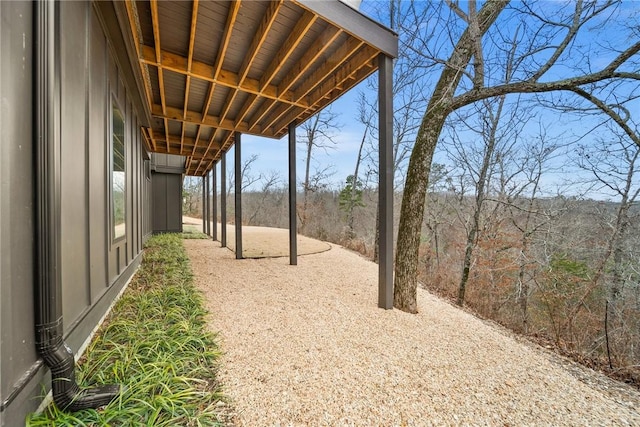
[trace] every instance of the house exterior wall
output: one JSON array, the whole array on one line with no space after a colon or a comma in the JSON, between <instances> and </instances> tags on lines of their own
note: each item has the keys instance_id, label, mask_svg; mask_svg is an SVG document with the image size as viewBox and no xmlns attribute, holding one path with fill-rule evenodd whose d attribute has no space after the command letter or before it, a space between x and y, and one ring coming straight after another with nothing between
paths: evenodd
<instances>
[{"instance_id":1,"label":"house exterior wall","mask_svg":"<svg viewBox=\"0 0 640 427\"><path fill-rule=\"evenodd\" d=\"M34 226L32 120L31 100L32 94L31 70L32 66L32 4L25 2L0 2L0 425L18 425L7 409L25 410L25 402L16 395L15 384L22 385L29 380L24 376L38 361L34 345L33 283L34 279Z\"/></svg>"},{"instance_id":2,"label":"house exterior wall","mask_svg":"<svg viewBox=\"0 0 640 427\"><path fill-rule=\"evenodd\" d=\"M175 232L182 232L182 193L183 175L186 171L185 166L185 157L176 155L167 154L151 153L151 160L152 205L152 229L153 233Z\"/></svg>"},{"instance_id":3,"label":"house exterior wall","mask_svg":"<svg viewBox=\"0 0 640 427\"><path fill-rule=\"evenodd\" d=\"M152 172L153 228L153 233L176 232L182 232L182 176L178 174L162 173Z\"/></svg>"},{"instance_id":4,"label":"house exterior wall","mask_svg":"<svg viewBox=\"0 0 640 427\"><path fill-rule=\"evenodd\" d=\"M144 240L151 234L151 183L149 157L144 148L140 130L143 114L134 108L137 89L125 85L128 64L119 63L100 9L90 2L59 2L57 42L59 47L59 136L60 204L57 212L61 235L58 249L62 287L62 305L65 340L74 352L78 352L139 265ZM36 409L50 385L47 370L36 354L34 340L34 284L37 278L35 215L34 144L34 54L33 2L0 2L0 336L0 426L23 426L25 416ZM124 235L118 238L114 237L112 183L112 105L118 105L124 120Z\"/></svg>"}]
</instances>

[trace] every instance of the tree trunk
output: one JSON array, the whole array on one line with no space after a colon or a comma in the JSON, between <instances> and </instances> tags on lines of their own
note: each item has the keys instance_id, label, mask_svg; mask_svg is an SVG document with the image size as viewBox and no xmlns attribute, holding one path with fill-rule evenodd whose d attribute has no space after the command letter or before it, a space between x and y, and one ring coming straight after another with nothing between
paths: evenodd
<instances>
[{"instance_id":1,"label":"tree trunk","mask_svg":"<svg viewBox=\"0 0 640 427\"><path fill-rule=\"evenodd\" d=\"M364 144L366 140L366 136L368 131L368 124L365 128L357 156L355 168L353 176L353 180L351 190L350 204L349 204L347 216L347 223L349 230L349 238L353 239L355 237L354 228L354 217L353 213L354 209L354 203L358 189L357 185L358 181L359 168L361 160ZM378 225L376 222L376 230Z\"/></svg>"},{"instance_id":2,"label":"tree trunk","mask_svg":"<svg viewBox=\"0 0 640 427\"><path fill-rule=\"evenodd\" d=\"M450 111L440 107L428 108L421 125L409 163L402 202L396 252L394 292L394 307L410 313L417 313L417 282L420 239L428 180L433 156L437 142L445 121Z\"/></svg>"},{"instance_id":3,"label":"tree trunk","mask_svg":"<svg viewBox=\"0 0 640 427\"><path fill-rule=\"evenodd\" d=\"M417 282L420 240L429 176L434 152L443 126L452 109L451 101L462 76L462 70L469 64L474 50L475 43L467 27L457 44L439 79L429 103L419 129L409 163L401 208L395 265L394 298L394 307L412 313L417 313ZM481 35L485 33L509 2L503 1L489 1L484 4L477 17Z\"/></svg>"},{"instance_id":4,"label":"tree trunk","mask_svg":"<svg viewBox=\"0 0 640 427\"><path fill-rule=\"evenodd\" d=\"M313 144L313 132L308 137L307 145L306 149L305 168L305 178L303 184L303 205L301 215L299 215L300 219L300 231L303 235L306 231L307 221L308 196L310 185L310 166Z\"/></svg>"}]
</instances>

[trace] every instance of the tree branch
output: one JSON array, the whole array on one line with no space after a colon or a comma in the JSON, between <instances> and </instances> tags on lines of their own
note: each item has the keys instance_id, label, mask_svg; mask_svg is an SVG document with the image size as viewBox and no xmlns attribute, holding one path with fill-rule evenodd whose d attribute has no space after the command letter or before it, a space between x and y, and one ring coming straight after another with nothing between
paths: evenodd
<instances>
[{"instance_id":1,"label":"tree branch","mask_svg":"<svg viewBox=\"0 0 640 427\"><path fill-rule=\"evenodd\" d=\"M620 78L622 74L627 75L631 74L634 79L640 79L640 73L616 73L616 69L621 66L624 62L640 51L640 42L637 42L619 55L609 65L599 72L584 75L550 82L537 82L530 79L525 81L510 83L491 87L475 88L467 92L452 99L450 108L453 110L484 99L507 94L520 93L539 93L566 90L567 91L573 91L583 85L594 83L615 78Z\"/></svg>"},{"instance_id":2,"label":"tree branch","mask_svg":"<svg viewBox=\"0 0 640 427\"><path fill-rule=\"evenodd\" d=\"M640 137L627 123L619 114L601 100L580 88L574 88L569 90L586 99L612 119L625 133L632 141L640 147Z\"/></svg>"}]
</instances>

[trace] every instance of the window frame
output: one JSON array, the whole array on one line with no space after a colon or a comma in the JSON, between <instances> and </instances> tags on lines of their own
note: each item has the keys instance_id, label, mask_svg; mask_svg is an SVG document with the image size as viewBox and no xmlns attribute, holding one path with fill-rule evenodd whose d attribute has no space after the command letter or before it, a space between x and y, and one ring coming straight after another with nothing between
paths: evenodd
<instances>
[{"instance_id":1,"label":"window frame","mask_svg":"<svg viewBox=\"0 0 640 427\"><path fill-rule=\"evenodd\" d=\"M126 111L122 107L116 96L112 94L109 112L109 182L110 211L109 216L110 234L112 244L126 239L127 229L127 153ZM116 130L114 129L115 121L115 115L116 109L122 121L122 137L120 142L122 145L122 171L115 170L115 146ZM122 185L122 198L123 219L121 223L116 224L116 209L115 184L114 176L116 172L123 172ZM122 233L118 233L116 229L122 223L124 227Z\"/></svg>"}]
</instances>

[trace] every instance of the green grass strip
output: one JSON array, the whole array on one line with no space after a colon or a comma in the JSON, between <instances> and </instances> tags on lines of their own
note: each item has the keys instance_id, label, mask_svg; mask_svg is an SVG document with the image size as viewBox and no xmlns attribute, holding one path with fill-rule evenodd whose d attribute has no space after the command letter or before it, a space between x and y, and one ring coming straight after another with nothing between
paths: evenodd
<instances>
[{"instance_id":1,"label":"green grass strip","mask_svg":"<svg viewBox=\"0 0 640 427\"><path fill-rule=\"evenodd\" d=\"M206 330L202 295L194 288L191 268L179 234L164 234L151 237L146 246L142 264L129 286L89 346L77 369L78 383L84 387L99 384L121 384L124 390L116 400L104 408L67 413L61 411L52 403L42 414L28 416L27 426L223 426L219 413L225 406L220 385L216 380L217 360L220 354L214 336Z\"/></svg>"},{"instance_id":2,"label":"green grass strip","mask_svg":"<svg viewBox=\"0 0 640 427\"><path fill-rule=\"evenodd\" d=\"M201 231L200 232L200 227L192 225L184 225L183 228L182 238L185 239L209 239L210 237L206 234Z\"/></svg>"}]
</instances>

